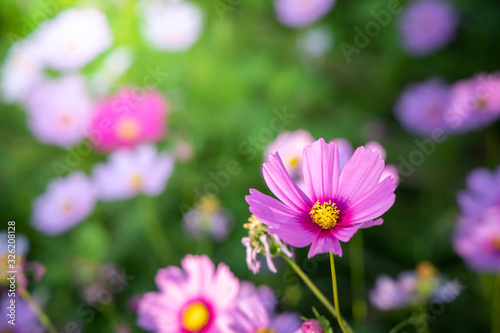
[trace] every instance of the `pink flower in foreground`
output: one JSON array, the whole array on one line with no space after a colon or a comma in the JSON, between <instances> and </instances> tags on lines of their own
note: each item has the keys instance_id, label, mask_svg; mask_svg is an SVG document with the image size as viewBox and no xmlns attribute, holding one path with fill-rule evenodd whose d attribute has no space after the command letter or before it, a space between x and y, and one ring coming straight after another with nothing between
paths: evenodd
<instances>
[{"instance_id":1,"label":"pink flower in foreground","mask_svg":"<svg viewBox=\"0 0 500 333\"><path fill-rule=\"evenodd\" d=\"M97 106L91 122L90 134L92 143L100 150L107 151L123 147L132 147L145 142L162 140L166 133L166 120L168 108L167 100L157 91L140 92L133 89L127 88L120 91L101 103Z\"/></svg>"},{"instance_id":2,"label":"pink flower in foreground","mask_svg":"<svg viewBox=\"0 0 500 333\"><path fill-rule=\"evenodd\" d=\"M165 152L158 153L155 146L145 145L133 150L119 150L112 153L107 163L95 165L93 172L93 178L97 192L98 197L103 201L107 201L127 199L142 193L151 196L156 196L162 193L173 170L174 164L174 158L169 154Z\"/></svg>"},{"instance_id":3,"label":"pink flower in foreground","mask_svg":"<svg viewBox=\"0 0 500 333\"><path fill-rule=\"evenodd\" d=\"M78 172L61 179L57 179L50 183L45 193L35 200L32 220L34 228L48 235L59 235L71 229L88 217L93 210L96 201L95 190L90 180L82 173Z\"/></svg>"},{"instance_id":4,"label":"pink flower in foreground","mask_svg":"<svg viewBox=\"0 0 500 333\"><path fill-rule=\"evenodd\" d=\"M229 328L231 317L230 313L235 308L239 287L239 281L225 264L221 263L216 268L210 259L206 256L199 256L187 255L181 262L182 268L171 266L159 270L155 278L159 291L146 293L139 303L138 317L138 325L142 328L149 331L165 333L227 333L232 332Z\"/></svg>"},{"instance_id":5,"label":"pink flower in foreground","mask_svg":"<svg viewBox=\"0 0 500 333\"><path fill-rule=\"evenodd\" d=\"M261 221L269 226L268 231L278 236L287 243L296 247L303 247L311 244L308 257L321 253L330 252L342 256L342 251L339 240L347 243L358 229L381 224L383 220L377 218L388 210L394 203L396 185L391 177L380 180L385 164L377 153L359 146L340 173L339 166L339 153L335 142L326 143L322 138L303 150L303 173L308 196L291 180L278 154L271 155L268 162L263 165L264 178L271 191L279 198L281 202L254 189L250 189L250 195L245 197L250 206L250 211Z\"/></svg>"},{"instance_id":6,"label":"pink flower in foreground","mask_svg":"<svg viewBox=\"0 0 500 333\"><path fill-rule=\"evenodd\" d=\"M92 103L84 82L81 76L72 75L53 80L44 80L39 85L35 86L27 98L26 105L28 113L28 124L32 132L41 142L66 147L74 145L85 137L89 126Z\"/></svg>"}]
</instances>

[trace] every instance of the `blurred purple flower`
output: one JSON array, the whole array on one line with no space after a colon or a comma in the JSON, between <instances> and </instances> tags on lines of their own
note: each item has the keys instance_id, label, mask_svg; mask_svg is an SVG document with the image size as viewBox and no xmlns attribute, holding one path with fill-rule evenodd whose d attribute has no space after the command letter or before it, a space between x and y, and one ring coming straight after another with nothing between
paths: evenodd
<instances>
[{"instance_id":1,"label":"blurred purple flower","mask_svg":"<svg viewBox=\"0 0 500 333\"><path fill-rule=\"evenodd\" d=\"M277 18L279 22L286 26L297 28L309 25L325 16L333 7L336 1L337 0L275 0L274 2Z\"/></svg>"},{"instance_id":2,"label":"blurred purple flower","mask_svg":"<svg viewBox=\"0 0 500 333\"><path fill-rule=\"evenodd\" d=\"M387 211L395 201L394 191L396 187L392 178L380 179L386 163L379 158L379 154L360 146L346 164L343 170L339 171L339 153L335 142L326 143L322 138L303 149L303 172L308 194L304 193L292 180L285 169L278 153L270 156L269 161L263 164L264 179L269 188L281 201L277 200L254 189L250 189L250 195L245 196L251 211L257 219L269 226L267 230L292 246L303 247L311 244L308 256L310 258L317 254L329 252L342 256L340 241L347 242L361 228L366 228L381 224L383 220L378 217Z\"/></svg>"},{"instance_id":3,"label":"blurred purple flower","mask_svg":"<svg viewBox=\"0 0 500 333\"><path fill-rule=\"evenodd\" d=\"M460 293L462 288L456 280L452 281L448 281L438 273L437 269L430 262L422 261L414 271L405 271L399 274L398 278L395 280L384 274L376 279L374 289L371 290L369 296L370 302L377 308L384 311L412 306L421 305L429 301L440 303L453 301Z\"/></svg>"},{"instance_id":4,"label":"blurred purple flower","mask_svg":"<svg viewBox=\"0 0 500 333\"><path fill-rule=\"evenodd\" d=\"M450 102L450 88L439 79L432 78L425 81L407 86L396 103L395 108L395 114L399 121L409 132L425 136L431 136L436 129L447 131L449 126L444 117Z\"/></svg>"},{"instance_id":5,"label":"blurred purple flower","mask_svg":"<svg viewBox=\"0 0 500 333\"><path fill-rule=\"evenodd\" d=\"M28 110L28 123L31 130L36 137L42 142L65 147L72 146L85 137L87 133L90 121L90 115L92 104L83 80L80 76L67 76L56 80L50 79L46 79L36 86L29 95L26 101L26 106Z\"/></svg>"},{"instance_id":6,"label":"blurred purple flower","mask_svg":"<svg viewBox=\"0 0 500 333\"><path fill-rule=\"evenodd\" d=\"M1 71L1 88L2 96L5 101L10 103L17 102L23 102L30 91L43 77L43 66L36 53L36 48L34 44L31 40L23 40L14 44L9 50Z\"/></svg>"},{"instance_id":7,"label":"blurred purple flower","mask_svg":"<svg viewBox=\"0 0 500 333\"><path fill-rule=\"evenodd\" d=\"M187 255L181 262L183 269L175 266L169 266L158 271L155 279L159 292L147 292L140 301L138 313L138 324L143 330L158 332L229 332L229 326L232 312L236 304L239 287L239 281L225 264L221 263L216 268L212 261L206 256L199 256Z\"/></svg>"},{"instance_id":8,"label":"blurred purple flower","mask_svg":"<svg viewBox=\"0 0 500 333\"><path fill-rule=\"evenodd\" d=\"M246 260L248 268L255 274L260 271L261 264L257 259L257 254L262 253L266 258L266 262L270 272L277 273L277 270L271 258L282 253L293 259L293 252L289 250L286 244L285 245L277 235L271 235L265 228L266 226L253 215L248 219L249 223L244 224L244 227L249 230L249 237L242 237L242 243L246 249Z\"/></svg>"},{"instance_id":9,"label":"blurred purple flower","mask_svg":"<svg viewBox=\"0 0 500 333\"><path fill-rule=\"evenodd\" d=\"M446 1L436 0L419 0L408 4L400 19L399 24L402 45L406 52L413 56L423 56L434 53L447 45L455 36L459 20L457 13L453 6Z\"/></svg>"},{"instance_id":10,"label":"blurred purple flower","mask_svg":"<svg viewBox=\"0 0 500 333\"><path fill-rule=\"evenodd\" d=\"M301 177L302 167L302 152L305 146L312 144L314 139L308 131L304 130L297 130L293 132L283 132L277 136L277 138L267 146L264 152L264 159L266 162L271 154L279 153L286 169L292 178L296 179Z\"/></svg>"},{"instance_id":11,"label":"blurred purple flower","mask_svg":"<svg viewBox=\"0 0 500 333\"><path fill-rule=\"evenodd\" d=\"M78 69L84 66L105 50L109 48L113 41L113 37L106 16L98 10L93 8L84 8L80 9L71 8L62 11L54 18L41 25L34 35L37 44L39 57L48 66L57 70L73 70Z\"/></svg>"},{"instance_id":12,"label":"blurred purple flower","mask_svg":"<svg viewBox=\"0 0 500 333\"><path fill-rule=\"evenodd\" d=\"M180 0L175 0L166 2L150 1L144 1L143 11L143 33L145 37L155 48L172 52L178 52L185 51L191 47L199 38L203 27L203 17L200 8L196 5L188 1Z\"/></svg>"},{"instance_id":13,"label":"blurred purple flower","mask_svg":"<svg viewBox=\"0 0 500 333\"><path fill-rule=\"evenodd\" d=\"M500 270L500 204L487 210L483 213L472 216L464 216L459 219L453 241L454 248L458 255L462 257L470 268L477 271L495 273Z\"/></svg>"},{"instance_id":14,"label":"blurred purple flower","mask_svg":"<svg viewBox=\"0 0 500 333\"><path fill-rule=\"evenodd\" d=\"M90 180L82 173L78 172L70 175L65 178L57 179L51 182L48 186L46 192L35 200L33 209L32 222L34 228L48 235L58 235L66 232L81 222L89 216L93 209L96 201L95 190Z\"/></svg>"},{"instance_id":15,"label":"blurred purple flower","mask_svg":"<svg viewBox=\"0 0 500 333\"><path fill-rule=\"evenodd\" d=\"M159 153L155 147L151 145L144 145L132 150L117 150L111 154L107 163L95 165L92 177L96 187L99 199L106 201L120 200L130 198L141 193L151 196L157 196L163 192L174 167L174 159L171 154L164 152Z\"/></svg>"},{"instance_id":16,"label":"blurred purple flower","mask_svg":"<svg viewBox=\"0 0 500 333\"><path fill-rule=\"evenodd\" d=\"M212 195L208 195L201 198L195 207L188 211L183 218L183 225L186 233L198 239L204 239L211 238L219 242L224 241L227 237L231 230L233 225L232 217L230 213L227 209L221 207L218 198Z\"/></svg>"},{"instance_id":17,"label":"blurred purple flower","mask_svg":"<svg viewBox=\"0 0 500 333\"><path fill-rule=\"evenodd\" d=\"M491 171L485 168L477 168L470 172L466 180L467 189L459 192L457 198L462 214L468 216L481 214L491 207L496 205L500 205L500 167L499 165L495 171Z\"/></svg>"},{"instance_id":18,"label":"blurred purple flower","mask_svg":"<svg viewBox=\"0 0 500 333\"><path fill-rule=\"evenodd\" d=\"M29 304L24 301L17 293L14 298L8 297L7 291L2 291L1 298L2 320L0 320L0 332L19 333L44 333L45 329L40 324L35 313L32 309ZM15 309L14 313L15 319L15 325L9 324L11 317L7 315L10 313L11 300L15 300Z\"/></svg>"},{"instance_id":19,"label":"blurred purple flower","mask_svg":"<svg viewBox=\"0 0 500 333\"><path fill-rule=\"evenodd\" d=\"M451 128L455 131L460 133L483 128L500 118L500 72L489 74L478 74L469 79L458 81L451 87L450 98L450 105L445 115L445 119L449 120Z\"/></svg>"},{"instance_id":20,"label":"blurred purple flower","mask_svg":"<svg viewBox=\"0 0 500 333\"><path fill-rule=\"evenodd\" d=\"M261 286L257 288L252 284L248 282L242 282L240 285L240 291L238 297L236 310L232 315L231 332L246 333L274 332L277 333L289 333L293 332L299 328L301 324L300 315L295 313L286 312L279 314L275 313L277 301L271 289L266 286Z\"/></svg>"}]
</instances>

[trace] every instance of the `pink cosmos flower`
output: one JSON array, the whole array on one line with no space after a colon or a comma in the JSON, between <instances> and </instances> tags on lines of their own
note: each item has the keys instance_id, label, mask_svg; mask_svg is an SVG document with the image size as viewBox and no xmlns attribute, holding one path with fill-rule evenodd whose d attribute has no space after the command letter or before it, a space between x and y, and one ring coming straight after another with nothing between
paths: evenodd
<instances>
[{"instance_id":1,"label":"pink cosmos flower","mask_svg":"<svg viewBox=\"0 0 500 333\"><path fill-rule=\"evenodd\" d=\"M500 118L500 72L490 74L480 73L469 79L458 81L451 87L450 98L450 105L445 114L446 119L448 119L453 130L461 132L484 128Z\"/></svg>"},{"instance_id":2,"label":"pink cosmos flower","mask_svg":"<svg viewBox=\"0 0 500 333\"><path fill-rule=\"evenodd\" d=\"M498 166L496 170L492 171L486 168L477 168L470 172L466 180L467 189L459 192L457 198L462 214L466 216L476 215L484 213L489 208L500 204L500 166Z\"/></svg>"},{"instance_id":3,"label":"pink cosmos flower","mask_svg":"<svg viewBox=\"0 0 500 333\"><path fill-rule=\"evenodd\" d=\"M325 16L333 7L336 1L337 0L275 0L275 9L277 14L277 18L279 22L287 26L294 27L302 27L311 24Z\"/></svg>"},{"instance_id":4,"label":"pink cosmos flower","mask_svg":"<svg viewBox=\"0 0 500 333\"><path fill-rule=\"evenodd\" d=\"M57 70L73 70L78 69L84 66L105 50L111 45L113 38L106 16L96 9L92 8L77 9L71 8L62 11L54 18L41 25L39 29L35 32L35 37L39 48L38 52L41 60L48 66Z\"/></svg>"},{"instance_id":5,"label":"pink cosmos flower","mask_svg":"<svg viewBox=\"0 0 500 333\"><path fill-rule=\"evenodd\" d=\"M487 209L484 213L471 216L464 216L459 219L453 242L454 249L466 262L468 266L477 271L494 273L500 271L500 205Z\"/></svg>"},{"instance_id":6,"label":"pink cosmos flower","mask_svg":"<svg viewBox=\"0 0 500 333\"><path fill-rule=\"evenodd\" d=\"M90 115L92 104L83 79L79 76L75 76L71 75L54 80L48 79L44 80L32 90L26 101L26 105L28 113L28 124L32 132L41 142L66 147L74 145L86 136L90 120Z\"/></svg>"},{"instance_id":7,"label":"pink cosmos flower","mask_svg":"<svg viewBox=\"0 0 500 333\"><path fill-rule=\"evenodd\" d=\"M107 163L95 165L93 172L93 179L97 192L98 197L103 201L107 201L127 199L139 194L143 193L150 196L156 196L162 193L173 170L174 164L174 158L169 154L165 152L158 153L157 149L153 146L147 145L138 147L134 150L118 150L112 153Z\"/></svg>"},{"instance_id":8,"label":"pink cosmos flower","mask_svg":"<svg viewBox=\"0 0 500 333\"><path fill-rule=\"evenodd\" d=\"M99 150L106 151L124 147L132 147L144 142L161 140L166 135L166 120L168 108L168 104L162 95L157 91L140 92L130 88L120 90L114 95L100 103L96 108L91 121L90 132L91 141Z\"/></svg>"},{"instance_id":9,"label":"pink cosmos flower","mask_svg":"<svg viewBox=\"0 0 500 333\"><path fill-rule=\"evenodd\" d=\"M324 329L322 323L319 321L315 319L310 319L303 323L302 324L300 329L295 332L296 333L324 333Z\"/></svg>"},{"instance_id":10,"label":"pink cosmos flower","mask_svg":"<svg viewBox=\"0 0 500 333\"><path fill-rule=\"evenodd\" d=\"M96 200L94 187L88 178L82 173L75 173L64 178L55 180L49 184L46 192L35 200L33 211L32 222L34 228L48 235L59 235L71 229L88 217L93 210Z\"/></svg>"},{"instance_id":11,"label":"pink cosmos flower","mask_svg":"<svg viewBox=\"0 0 500 333\"><path fill-rule=\"evenodd\" d=\"M302 165L302 151L304 147L311 144L314 140L311 134L305 130L298 130L293 132L283 132L277 136L277 138L266 147L264 154L265 161L272 153L278 152L280 155L287 171L293 179L295 179L300 176Z\"/></svg>"},{"instance_id":12,"label":"pink cosmos flower","mask_svg":"<svg viewBox=\"0 0 500 333\"><path fill-rule=\"evenodd\" d=\"M453 6L446 1L436 0L420 0L411 3L407 6L401 17L400 24L400 29L401 39L404 49L410 54L414 56L424 56L435 52L447 45L454 37L456 29L458 25L458 16Z\"/></svg>"},{"instance_id":13,"label":"pink cosmos flower","mask_svg":"<svg viewBox=\"0 0 500 333\"><path fill-rule=\"evenodd\" d=\"M236 303L239 287L239 281L225 264L221 263L216 268L210 259L206 256L199 256L187 255L181 262L182 268L171 266L158 270L155 280L160 291L146 293L139 303L138 318L138 325L143 329L154 332L169 333L229 333L233 332L229 327L232 312Z\"/></svg>"},{"instance_id":14,"label":"pink cosmos flower","mask_svg":"<svg viewBox=\"0 0 500 333\"><path fill-rule=\"evenodd\" d=\"M250 195L245 197L250 206L250 211L261 221L269 226L268 231L278 236L287 243L296 247L303 247L311 244L308 257L321 253L330 252L342 256L342 250L339 241L347 242L358 229L381 224L383 219L375 219L387 211L394 203L396 186L391 176L380 181L385 164L376 152L360 147L356 150L341 172L339 166L339 153L335 142L327 143L321 139L303 149L303 172L308 194L307 196L292 180L288 174L278 153L270 156L269 161L263 165L264 178L271 191L279 198L281 202L254 189L250 189Z\"/></svg>"}]
</instances>

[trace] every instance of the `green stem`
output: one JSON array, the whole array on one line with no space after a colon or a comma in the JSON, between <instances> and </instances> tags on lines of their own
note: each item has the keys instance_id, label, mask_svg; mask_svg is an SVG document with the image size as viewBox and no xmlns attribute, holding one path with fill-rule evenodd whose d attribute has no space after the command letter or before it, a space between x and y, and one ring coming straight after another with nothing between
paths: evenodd
<instances>
[{"instance_id":1,"label":"green stem","mask_svg":"<svg viewBox=\"0 0 500 333\"><path fill-rule=\"evenodd\" d=\"M147 216L144 221L145 227L145 231L153 249L161 264L164 265L173 260L172 257L175 257L175 253L169 242L166 237L160 221L156 212L156 208L154 205L153 199L148 197L141 197L141 207L144 211L143 216Z\"/></svg>"},{"instance_id":2,"label":"green stem","mask_svg":"<svg viewBox=\"0 0 500 333\"><path fill-rule=\"evenodd\" d=\"M335 307L337 315L337 320L343 333L347 333L340 313L339 307L338 294L336 276L334 260L334 254L330 252L331 273L332 277L333 292L334 300Z\"/></svg>"},{"instance_id":3,"label":"green stem","mask_svg":"<svg viewBox=\"0 0 500 333\"><path fill-rule=\"evenodd\" d=\"M499 317L500 311L500 272L498 272L496 277L492 303L492 333L500 333L500 315Z\"/></svg>"},{"instance_id":4,"label":"green stem","mask_svg":"<svg viewBox=\"0 0 500 333\"><path fill-rule=\"evenodd\" d=\"M287 256L283 254L281 255L303 281L318 299L327 309L333 316L335 318L338 320L337 314L334 307L330 302L316 286L303 271L294 261ZM349 332L353 332L351 328L348 325ZM346 321L343 319L342 317L342 321Z\"/></svg>"},{"instance_id":5,"label":"green stem","mask_svg":"<svg viewBox=\"0 0 500 333\"><path fill-rule=\"evenodd\" d=\"M35 313L40 322L45 328L47 332L52 333L57 333L57 331L53 325L48 317L26 289L21 289L20 295L29 305Z\"/></svg>"},{"instance_id":6,"label":"green stem","mask_svg":"<svg viewBox=\"0 0 500 333\"><path fill-rule=\"evenodd\" d=\"M358 232L349 242L350 261L350 265L353 299L352 308L354 320L359 322L363 322L366 320L367 310L367 305L365 297L365 288L364 265L362 232Z\"/></svg>"},{"instance_id":7,"label":"green stem","mask_svg":"<svg viewBox=\"0 0 500 333\"><path fill-rule=\"evenodd\" d=\"M409 318L399 323L393 328L388 332L390 333L396 333L403 328L411 324L411 318Z\"/></svg>"}]
</instances>

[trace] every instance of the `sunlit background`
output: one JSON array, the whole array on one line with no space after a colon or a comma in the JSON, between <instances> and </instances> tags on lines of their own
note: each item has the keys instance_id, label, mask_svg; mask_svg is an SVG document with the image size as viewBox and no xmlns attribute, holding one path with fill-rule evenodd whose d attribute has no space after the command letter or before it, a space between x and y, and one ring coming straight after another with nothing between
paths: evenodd
<instances>
[{"instance_id":1,"label":"sunlit background","mask_svg":"<svg viewBox=\"0 0 500 333\"><path fill-rule=\"evenodd\" d=\"M289 311L314 319L313 306L332 323L334 332L341 332L335 320L281 257L273 259L277 273L271 272L262 253L258 255L260 270L247 266L247 250L241 240L249 234L243 226L251 215L245 198L251 187L271 195L262 176L262 164L277 150L294 181L301 182L302 148L318 139L335 140L345 160L362 144L380 153L397 184L395 205L383 216L384 224L360 231L342 246L344 255L336 260L341 312L356 332L387 332L405 319L404 332L500 332L500 276L500 224L500 82L500 3L496 1L434 0L286 0L262 1L238 0L101 0L2 0L0 4L1 56L0 207L1 229L7 231L8 221L16 221L17 265L27 272L17 291L26 288L59 332L143 332L137 324L137 307L143 294L157 289L154 278L158 269L179 263L188 254L207 254L214 263L225 262L238 279L272 287L278 299L277 312ZM307 259L308 248L296 248L295 260L329 299L332 292L328 255ZM16 332L43 332L31 310L18 308ZM8 285L3 275L1 331L12 329L5 320ZM7 234L3 234L1 254L7 257ZM452 293L438 294L443 286L453 287ZM2 276L7 270L5 257L2 261Z\"/></svg>"}]
</instances>

